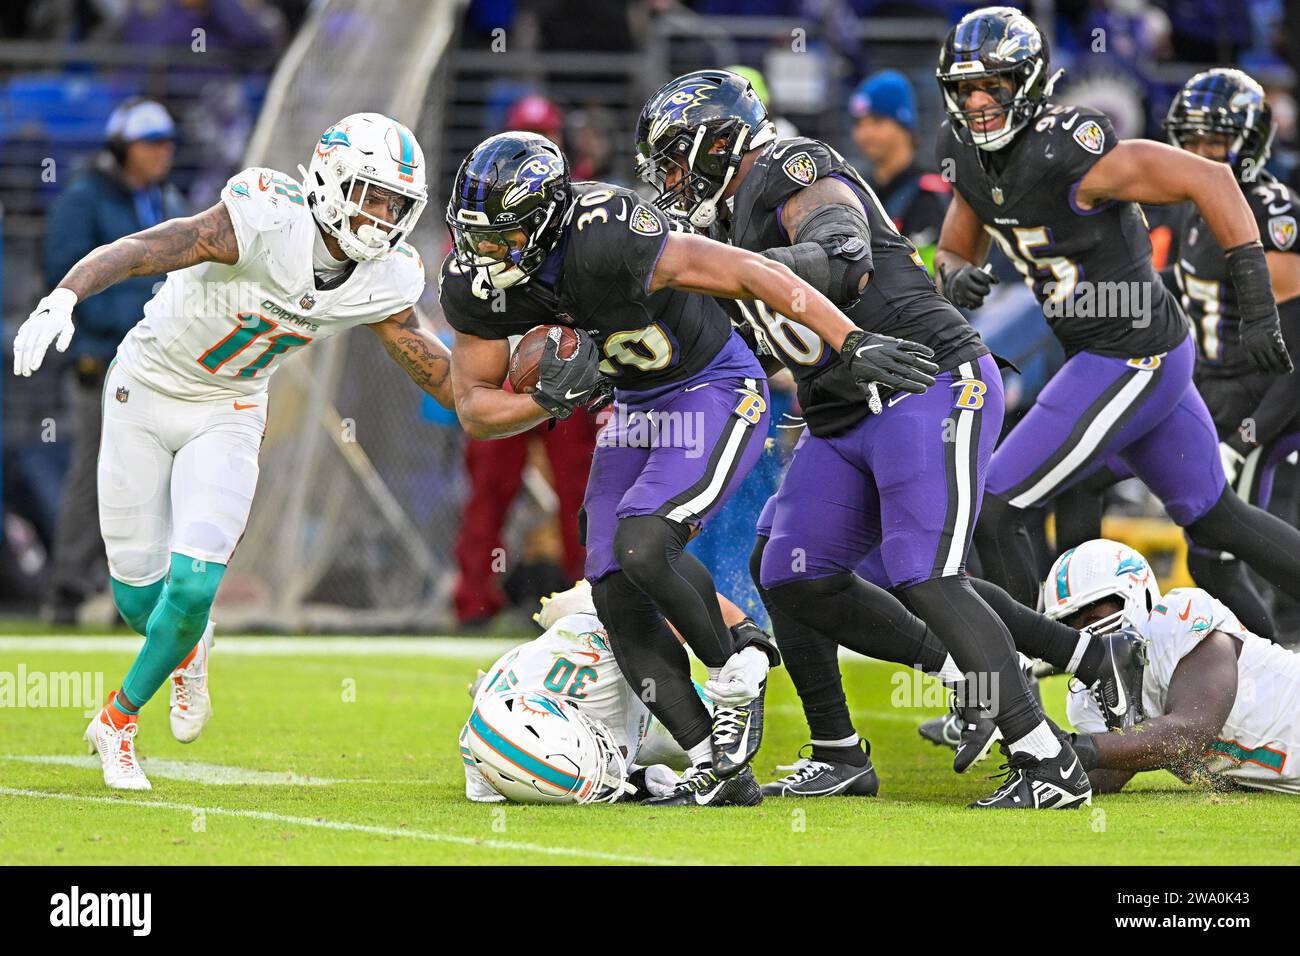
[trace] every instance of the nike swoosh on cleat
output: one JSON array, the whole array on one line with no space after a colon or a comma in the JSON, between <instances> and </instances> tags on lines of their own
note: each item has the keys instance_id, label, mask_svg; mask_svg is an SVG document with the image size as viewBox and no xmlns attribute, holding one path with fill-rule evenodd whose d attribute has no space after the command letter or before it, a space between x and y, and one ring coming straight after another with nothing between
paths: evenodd
<instances>
[{"instance_id":1,"label":"nike swoosh on cleat","mask_svg":"<svg viewBox=\"0 0 1300 956\"><path fill-rule=\"evenodd\" d=\"M744 731L737 746L732 752L726 755L734 762L740 762L743 758L747 745L748 737L750 732L751 722L747 719Z\"/></svg>"},{"instance_id":2,"label":"nike swoosh on cleat","mask_svg":"<svg viewBox=\"0 0 1300 956\"><path fill-rule=\"evenodd\" d=\"M1062 779L1067 780L1071 777L1077 768L1079 763L1077 756L1070 766L1064 770L1058 771Z\"/></svg>"}]
</instances>

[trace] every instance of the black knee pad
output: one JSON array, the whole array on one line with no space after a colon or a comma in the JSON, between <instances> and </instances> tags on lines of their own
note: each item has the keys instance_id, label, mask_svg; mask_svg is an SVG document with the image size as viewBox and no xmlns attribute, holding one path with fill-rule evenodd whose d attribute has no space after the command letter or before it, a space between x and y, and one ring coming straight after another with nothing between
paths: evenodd
<instances>
[{"instance_id":1,"label":"black knee pad","mask_svg":"<svg viewBox=\"0 0 1300 956\"><path fill-rule=\"evenodd\" d=\"M624 517L618 521L614 538L615 556L620 568L636 583L652 582L659 576L669 572L669 560L672 555L681 551L689 537L689 529L686 525L653 515Z\"/></svg>"}]
</instances>

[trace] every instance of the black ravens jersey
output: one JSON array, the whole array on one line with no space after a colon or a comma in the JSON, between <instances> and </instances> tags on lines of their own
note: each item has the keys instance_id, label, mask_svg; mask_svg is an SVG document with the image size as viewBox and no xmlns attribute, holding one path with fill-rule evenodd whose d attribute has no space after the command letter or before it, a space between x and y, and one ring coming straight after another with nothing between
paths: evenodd
<instances>
[{"instance_id":1,"label":"black ravens jersey","mask_svg":"<svg viewBox=\"0 0 1300 956\"><path fill-rule=\"evenodd\" d=\"M575 198L566 216L565 233L556 249L528 282L489 293L485 300L474 296L469 276L462 272L451 254L444 261L440 277L440 301L448 323L457 331L492 340L524 333L539 324L570 324L589 332L602 354L601 370L618 388L637 392L651 390L687 379L706 368L733 334L729 317L716 299L666 288L650 294L646 290L671 227L667 218L626 188L600 183L575 183Z\"/></svg>"},{"instance_id":2,"label":"black ravens jersey","mask_svg":"<svg viewBox=\"0 0 1300 956\"><path fill-rule=\"evenodd\" d=\"M1106 115L1086 107L1050 105L1003 150L991 154L958 142L946 121L940 128L937 152L941 169L952 170L955 188L1023 276L1042 306L1050 328L1069 356L1084 350L1105 356L1135 358L1164 353L1181 343L1188 334L1187 320L1153 268L1149 232L1141 210L1136 203L1111 201L1084 210L1074 201L1078 185L1095 163L1115 146L1117 138Z\"/></svg>"},{"instance_id":3,"label":"black ravens jersey","mask_svg":"<svg viewBox=\"0 0 1300 956\"><path fill-rule=\"evenodd\" d=\"M1258 374L1250 357L1240 348L1240 318L1236 292L1229 276L1224 252L1195 207L1188 205L1177 238L1177 254L1174 273L1181 296L1181 303L1192 323L1198 346L1197 376L1221 378L1258 375L1267 382L1271 377ZM1287 252L1296 250L1298 208L1289 189L1266 172L1261 172L1255 182L1243 184L1243 191L1254 214L1265 251Z\"/></svg>"},{"instance_id":4,"label":"black ravens jersey","mask_svg":"<svg viewBox=\"0 0 1300 956\"><path fill-rule=\"evenodd\" d=\"M779 139L764 149L733 198L730 218L725 225L727 241L754 252L792 244L781 224L782 207L789 198L821 177L838 177L858 194L870 229L871 280L854 304L837 303L861 329L915 341L933 348L941 372L988 353L981 339L957 310L938 294L913 245L897 231L876 196L855 169L833 148L815 139ZM800 403L810 431L820 437L844 430L870 413L862 393L837 353L811 330L780 315L774 315L760 303L740 303L745 316L772 351L789 368L797 381Z\"/></svg>"}]
</instances>

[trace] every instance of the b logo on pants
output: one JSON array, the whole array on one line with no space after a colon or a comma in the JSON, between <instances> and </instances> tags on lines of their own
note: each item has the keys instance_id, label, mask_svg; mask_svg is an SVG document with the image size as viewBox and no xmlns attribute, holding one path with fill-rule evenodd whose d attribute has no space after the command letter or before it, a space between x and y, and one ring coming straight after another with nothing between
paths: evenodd
<instances>
[{"instance_id":1,"label":"b logo on pants","mask_svg":"<svg viewBox=\"0 0 1300 956\"><path fill-rule=\"evenodd\" d=\"M988 388L985 382L974 379L967 379L953 382L951 388L960 389L954 401L954 407L973 410L978 410L982 408L984 403L984 397Z\"/></svg>"},{"instance_id":2,"label":"b logo on pants","mask_svg":"<svg viewBox=\"0 0 1300 956\"><path fill-rule=\"evenodd\" d=\"M752 425L757 424L766 410L766 403L764 398L759 394L742 390L738 390L743 397L735 409L735 414Z\"/></svg>"}]
</instances>

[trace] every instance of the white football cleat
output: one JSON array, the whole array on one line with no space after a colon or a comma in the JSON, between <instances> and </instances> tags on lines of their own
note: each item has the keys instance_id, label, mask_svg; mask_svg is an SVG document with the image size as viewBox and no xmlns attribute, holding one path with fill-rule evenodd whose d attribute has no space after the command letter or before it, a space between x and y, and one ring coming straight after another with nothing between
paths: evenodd
<instances>
[{"instance_id":1,"label":"white football cleat","mask_svg":"<svg viewBox=\"0 0 1300 956\"><path fill-rule=\"evenodd\" d=\"M84 738L92 751L99 754L105 783L110 789L144 791L152 790L151 784L138 764L134 747L134 739L138 730L138 721L133 715L120 731L110 720L106 712L111 703L111 696L109 704L94 717L85 731Z\"/></svg>"},{"instance_id":2,"label":"white football cleat","mask_svg":"<svg viewBox=\"0 0 1300 956\"><path fill-rule=\"evenodd\" d=\"M170 725L174 738L181 743L188 743L197 739L212 714L212 705L208 687L207 663L213 641L214 623L210 620L188 664L175 670L170 678Z\"/></svg>"}]
</instances>

